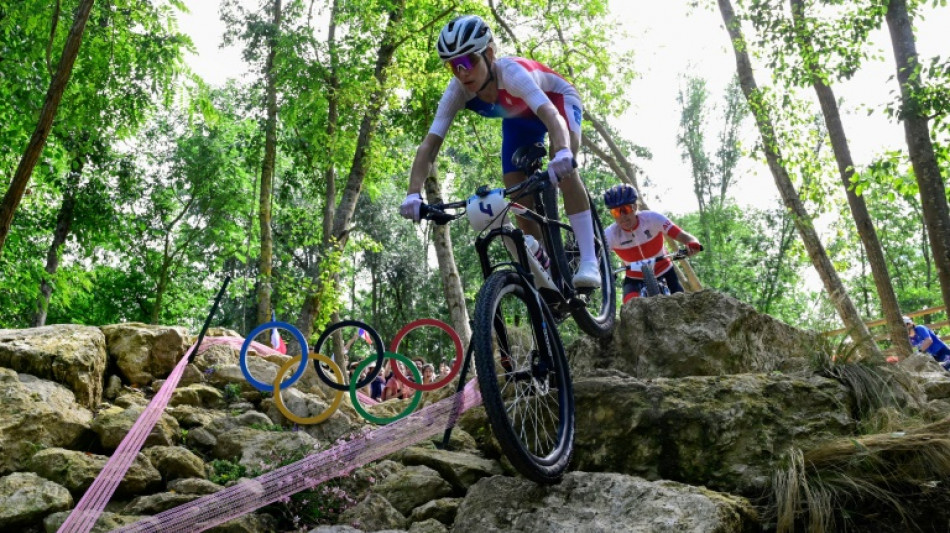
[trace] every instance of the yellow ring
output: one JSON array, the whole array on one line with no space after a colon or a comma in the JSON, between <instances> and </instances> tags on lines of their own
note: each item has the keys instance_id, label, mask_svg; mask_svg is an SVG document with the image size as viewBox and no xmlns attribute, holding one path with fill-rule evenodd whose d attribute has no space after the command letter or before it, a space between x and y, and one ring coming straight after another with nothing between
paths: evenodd
<instances>
[{"instance_id":1,"label":"yellow ring","mask_svg":"<svg viewBox=\"0 0 950 533\"><path fill-rule=\"evenodd\" d=\"M280 394L280 385L283 376L294 364L298 363L302 360L302 356L297 355L282 366L277 373L275 380L274 397L277 408L286 418L300 425L307 425L320 423L327 419L337 410L341 403L346 391L337 391L334 399L329 407L322 413L309 418L300 417L291 412L285 407ZM315 353L310 355L315 359L315 365L319 362L325 364L330 367L338 383L343 383L343 376L341 370L335 362L321 354Z\"/></svg>"}]
</instances>

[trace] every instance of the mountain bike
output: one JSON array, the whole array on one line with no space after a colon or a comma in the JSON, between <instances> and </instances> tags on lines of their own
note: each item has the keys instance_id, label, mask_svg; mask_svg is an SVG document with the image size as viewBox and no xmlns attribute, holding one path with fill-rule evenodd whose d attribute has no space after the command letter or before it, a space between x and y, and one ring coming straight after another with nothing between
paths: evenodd
<instances>
[{"instance_id":1,"label":"mountain bike","mask_svg":"<svg viewBox=\"0 0 950 533\"><path fill-rule=\"evenodd\" d=\"M485 280L476 297L472 342L463 365L462 384L473 353L480 390L492 430L502 450L517 470L526 477L539 483L553 483L560 479L572 459L574 440L574 397L570 371L557 324L571 315L584 331L600 336L609 335L613 327L616 302L609 252L599 219L594 212L596 249L602 281L600 289L576 289L571 282L575 264L579 262L579 252L570 226L561 222L557 215L556 194L540 164L543 149L522 155L525 161L519 165L529 176L524 182L509 188L490 189L482 185L468 200L422 206L420 217L442 225L466 215L480 235L476 238L475 247ZM542 239L552 260L549 273L528 250L524 233L509 222L509 213L532 220L540 226ZM507 260L492 259L489 248L500 240L507 251ZM536 211L525 208L516 200L534 194Z\"/></svg>"},{"instance_id":2,"label":"mountain bike","mask_svg":"<svg viewBox=\"0 0 950 533\"><path fill-rule=\"evenodd\" d=\"M689 256L686 248L681 248L672 254L665 254L632 262L628 265L614 270L614 274L621 274L628 270L632 270L641 272L644 286L640 293L640 297L648 297L660 295L669 295L670 291L665 280L659 279L655 276L654 267L659 260L666 258L673 260L681 260ZM701 245L700 250L704 250Z\"/></svg>"}]
</instances>

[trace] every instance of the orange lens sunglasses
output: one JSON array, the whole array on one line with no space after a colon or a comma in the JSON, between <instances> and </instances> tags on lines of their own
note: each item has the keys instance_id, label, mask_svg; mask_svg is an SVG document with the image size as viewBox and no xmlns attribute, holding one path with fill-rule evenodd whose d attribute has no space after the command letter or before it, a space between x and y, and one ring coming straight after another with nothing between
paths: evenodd
<instances>
[{"instance_id":1,"label":"orange lens sunglasses","mask_svg":"<svg viewBox=\"0 0 950 533\"><path fill-rule=\"evenodd\" d=\"M610 211L614 218L619 218L620 216L629 214L634 211L634 206L631 204L627 204L612 208L611 207Z\"/></svg>"}]
</instances>

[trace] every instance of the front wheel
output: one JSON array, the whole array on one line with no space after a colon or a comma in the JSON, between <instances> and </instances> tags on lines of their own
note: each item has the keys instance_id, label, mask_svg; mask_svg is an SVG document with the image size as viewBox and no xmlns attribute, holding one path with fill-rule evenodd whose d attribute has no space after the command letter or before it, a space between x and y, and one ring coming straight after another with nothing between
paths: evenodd
<instances>
[{"instance_id":1,"label":"front wheel","mask_svg":"<svg viewBox=\"0 0 950 533\"><path fill-rule=\"evenodd\" d=\"M522 278L516 272L498 271L489 276L477 295L473 339L477 375L485 409L493 432L502 450L517 470L528 479L544 484L557 483L570 463L574 440L574 397L567 359L551 313L526 286Z\"/></svg>"},{"instance_id":2,"label":"front wheel","mask_svg":"<svg viewBox=\"0 0 950 533\"><path fill-rule=\"evenodd\" d=\"M659 283L655 275L652 264L647 264L642 267L643 282L644 284L643 292L646 292L645 296L656 296L662 293L661 291Z\"/></svg>"}]
</instances>

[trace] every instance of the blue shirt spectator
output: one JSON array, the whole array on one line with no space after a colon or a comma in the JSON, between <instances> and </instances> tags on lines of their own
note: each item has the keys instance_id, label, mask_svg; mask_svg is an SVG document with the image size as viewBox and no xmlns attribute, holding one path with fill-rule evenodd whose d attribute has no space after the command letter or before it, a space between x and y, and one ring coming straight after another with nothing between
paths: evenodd
<instances>
[{"instance_id":1,"label":"blue shirt spectator","mask_svg":"<svg viewBox=\"0 0 950 533\"><path fill-rule=\"evenodd\" d=\"M914 347L922 352L928 353L946 370L950 370L950 348L944 343L939 338L934 332L925 326L921 325L916 325L910 317L904 316L903 320L908 332L909 340Z\"/></svg>"}]
</instances>

